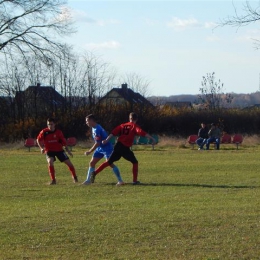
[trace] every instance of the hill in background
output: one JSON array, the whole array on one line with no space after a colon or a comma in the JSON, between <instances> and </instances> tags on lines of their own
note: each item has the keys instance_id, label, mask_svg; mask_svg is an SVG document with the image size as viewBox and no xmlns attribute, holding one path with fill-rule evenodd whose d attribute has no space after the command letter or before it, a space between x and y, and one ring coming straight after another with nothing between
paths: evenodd
<instances>
[{"instance_id":1,"label":"hill in background","mask_svg":"<svg viewBox=\"0 0 260 260\"><path fill-rule=\"evenodd\" d=\"M241 94L231 93L231 94L233 98L230 107L239 108L243 108L253 106L257 104L260 104L260 92L254 92L256 93L245 94ZM155 105L162 105L168 102L182 102L187 101L193 103L197 103L198 101L198 95L184 94L182 95L174 95L166 97L167 96L152 96L147 98L149 101Z\"/></svg>"}]
</instances>

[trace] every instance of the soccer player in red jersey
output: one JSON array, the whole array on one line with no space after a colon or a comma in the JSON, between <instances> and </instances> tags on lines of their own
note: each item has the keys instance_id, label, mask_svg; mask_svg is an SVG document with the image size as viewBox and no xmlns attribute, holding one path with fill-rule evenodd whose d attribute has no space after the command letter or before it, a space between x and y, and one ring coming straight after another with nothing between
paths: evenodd
<instances>
[{"instance_id":1,"label":"soccer player in red jersey","mask_svg":"<svg viewBox=\"0 0 260 260\"><path fill-rule=\"evenodd\" d=\"M108 161L103 163L91 174L91 181L93 184L95 180L95 176L105 168L112 165L116 161L117 161L122 157L127 160L133 164L132 172L133 170L133 185L140 184L138 180L138 162L133 152L130 148L132 146L134 139L136 135L140 136L144 136L152 140L155 145L155 139L147 133L140 128L136 123L138 119L138 115L132 112L129 116L129 122L120 125L113 129L112 133L101 143L106 144L114 136L118 136L117 142L111 155Z\"/></svg>"},{"instance_id":2,"label":"soccer player in red jersey","mask_svg":"<svg viewBox=\"0 0 260 260\"><path fill-rule=\"evenodd\" d=\"M46 153L46 156L48 164L49 173L51 180L50 185L55 185L56 183L54 164L56 157L58 158L60 162L64 162L68 167L70 171L74 181L74 183L78 182L77 176L75 170L75 169L69 158L63 149L64 146L66 148L65 149L70 156L73 157L73 155L66 145L66 140L63 135L62 131L58 129L56 129L55 125L55 121L53 118L49 118L48 120L47 118L47 128L43 129L39 134L37 138L37 143L40 149L42 154ZM41 144L41 143L44 143L44 149Z\"/></svg>"}]
</instances>

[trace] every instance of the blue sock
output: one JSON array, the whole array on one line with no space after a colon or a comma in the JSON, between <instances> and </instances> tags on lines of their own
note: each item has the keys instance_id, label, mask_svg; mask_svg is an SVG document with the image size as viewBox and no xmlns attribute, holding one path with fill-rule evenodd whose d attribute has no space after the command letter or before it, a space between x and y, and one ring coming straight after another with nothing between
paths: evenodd
<instances>
[{"instance_id":1,"label":"blue sock","mask_svg":"<svg viewBox=\"0 0 260 260\"><path fill-rule=\"evenodd\" d=\"M89 168L87 174L86 182L90 182L91 173L96 170L94 169L96 168L90 167Z\"/></svg>"},{"instance_id":2,"label":"blue sock","mask_svg":"<svg viewBox=\"0 0 260 260\"><path fill-rule=\"evenodd\" d=\"M114 165L114 167L112 169L114 173L115 174L118 181L119 182L123 182L122 178L121 177L120 172L117 166Z\"/></svg>"}]
</instances>

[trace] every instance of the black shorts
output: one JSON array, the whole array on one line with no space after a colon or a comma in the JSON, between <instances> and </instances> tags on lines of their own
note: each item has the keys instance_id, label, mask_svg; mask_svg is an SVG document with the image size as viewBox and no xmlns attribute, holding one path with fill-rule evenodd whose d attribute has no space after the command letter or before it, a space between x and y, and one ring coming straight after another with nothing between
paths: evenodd
<instances>
[{"instance_id":1,"label":"black shorts","mask_svg":"<svg viewBox=\"0 0 260 260\"><path fill-rule=\"evenodd\" d=\"M134 164L134 163L138 163L138 162L134 154L131 150L130 147L124 146L122 143L118 142L117 142L111 155L108 161L110 165L117 161L122 157L127 160Z\"/></svg>"},{"instance_id":2,"label":"black shorts","mask_svg":"<svg viewBox=\"0 0 260 260\"><path fill-rule=\"evenodd\" d=\"M47 159L50 158L54 158L54 161L56 161L56 157L58 158L60 162L63 162L69 159L69 158L65 152L66 151L60 151L56 152L52 151L48 151L46 154Z\"/></svg>"}]
</instances>

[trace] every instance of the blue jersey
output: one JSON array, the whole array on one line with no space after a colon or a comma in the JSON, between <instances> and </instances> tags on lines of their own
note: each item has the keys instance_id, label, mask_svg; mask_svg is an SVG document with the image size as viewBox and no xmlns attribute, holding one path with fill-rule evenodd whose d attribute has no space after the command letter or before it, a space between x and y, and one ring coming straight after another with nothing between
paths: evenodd
<instances>
[{"instance_id":1,"label":"blue jersey","mask_svg":"<svg viewBox=\"0 0 260 260\"><path fill-rule=\"evenodd\" d=\"M96 127L92 127L92 136L95 142L101 145L99 147L103 149L111 149L113 148L111 143L109 141L108 143L104 145L103 143L102 145L102 141L106 139L108 136L107 132L98 124L97 123Z\"/></svg>"}]
</instances>

